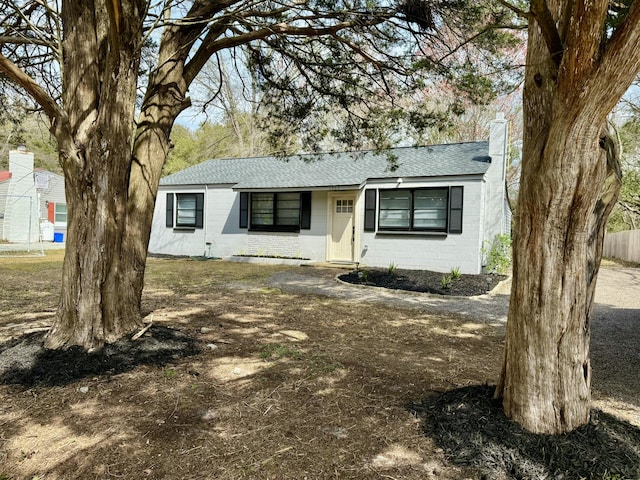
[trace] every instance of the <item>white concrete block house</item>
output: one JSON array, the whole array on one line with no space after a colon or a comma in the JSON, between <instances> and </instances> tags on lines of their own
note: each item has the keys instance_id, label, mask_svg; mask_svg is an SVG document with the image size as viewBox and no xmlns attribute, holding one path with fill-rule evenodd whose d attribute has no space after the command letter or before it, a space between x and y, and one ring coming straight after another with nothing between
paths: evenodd
<instances>
[{"instance_id":1,"label":"white concrete block house","mask_svg":"<svg viewBox=\"0 0 640 480\"><path fill-rule=\"evenodd\" d=\"M400 167L390 172L386 155L372 152L328 153L314 156L296 155L285 160L274 157L210 160L163 178L158 192L149 249L152 254L222 257L245 256L271 256L307 259L314 262L358 263L362 266L422 269L445 272L458 267L462 273L480 274L483 264L482 246L496 236L509 231L509 214L505 194L505 173L507 122L500 113L491 124L489 141L400 148L391 151Z\"/></svg>"}]
</instances>

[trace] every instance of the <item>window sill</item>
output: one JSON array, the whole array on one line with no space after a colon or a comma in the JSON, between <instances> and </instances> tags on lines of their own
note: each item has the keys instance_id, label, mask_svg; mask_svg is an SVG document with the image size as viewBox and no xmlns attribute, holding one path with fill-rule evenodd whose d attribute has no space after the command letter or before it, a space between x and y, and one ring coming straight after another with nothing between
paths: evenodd
<instances>
[{"instance_id":1,"label":"window sill","mask_svg":"<svg viewBox=\"0 0 640 480\"><path fill-rule=\"evenodd\" d=\"M173 232L178 233L191 233L195 232L196 228L194 227L174 227L173 230Z\"/></svg>"},{"instance_id":2,"label":"window sill","mask_svg":"<svg viewBox=\"0 0 640 480\"><path fill-rule=\"evenodd\" d=\"M293 227L254 227L249 227L248 232L275 233L299 233L301 229L297 226Z\"/></svg>"},{"instance_id":3,"label":"window sill","mask_svg":"<svg viewBox=\"0 0 640 480\"><path fill-rule=\"evenodd\" d=\"M375 232L375 236L407 236L440 237L448 237L448 232L426 231L387 231L379 230Z\"/></svg>"}]
</instances>

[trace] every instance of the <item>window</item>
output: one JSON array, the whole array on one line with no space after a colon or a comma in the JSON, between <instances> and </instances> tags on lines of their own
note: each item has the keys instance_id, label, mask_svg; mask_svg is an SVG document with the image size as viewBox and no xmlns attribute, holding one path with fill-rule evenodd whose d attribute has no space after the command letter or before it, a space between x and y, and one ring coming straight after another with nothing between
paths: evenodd
<instances>
[{"instance_id":1,"label":"window","mask_svg":"<svg viewBox=\"0 0 640 480\"><path fill-rule=\"evenodd\" d=\"M336 202L336 213L352 213L353 211L353 205L354 201L353 200L343 199L337 199Z\"/></svg>"},{"instance_id":2,"label":"window","mask_svg":"<svg viewBox=\"0 0 640 480\"><path fill-rule=\"evenodd\" d=\"M54 224L58 226L66 226L67 222L67 205L62 203L55 203L54 212Z\"/></svg>"},{"instance_id":3,"label":"window","mask_svg":"<svg viewBox=\"0 0 640 480\"><path fill-rule=\"evenodd\" d=\"M251 193L251 206L250 225L252 229L261 230L275 230L294 231L300 228L300 193L282 192L280 193Z\"/></svg>"},{"instance_id":4,"label":"window","mask_svg":"<svg viewBox=\"0 0 640 480\"><path fill-rule=\"evenodd\" d=\"M447 225L447 213L448 189L444 189L430 190L416 190L413 195L413 229L429 229L446 231Z\"/></svg>"},{"instance_id":5,"label":"window","mask_svg":"<svg viewBox=\"0 0 640 480\"><path fill-rule=\"evenodd\" d=\"M248 228L252 230L267 231L288 231L292 232L310 228L311 216L311 192L240 192L240 228Z\"/></svg>"},{"instance_id":6,"label":"window","mask_svg":"<svg viewBox=\"0 0 640 480\"><path fill-rule=\"evenodd\" d=\"M167 193L166 212L166 226L169 228L179 228L188 229L203 228L204 193Z\"/></svg>"},{"instance_id":7,"label":"window","mask_svg":"<svg viewBox=\"0 0 640 480\"><path fill-rule=\"evenodd\" d=\"M379 229L398 229L409 230L411 226L411 191L405 190L396 190L384 191L380 191L380 208Z\"/></svg>"},{"instance_id":8,"label":"window","mask_svg":"<svg viewBox=\"0 0 640 480\"><path fill-rule=\"evenodd\" d=\"M195 227L196 223L196 194L177 194L176 223L176 227Z\"/></svg>"},{"instance_id":9,"label":"window","mask_svg":"<svg viewBox=\"0 0 640 480\"><path fill-rule=\"evenodd\" d=\"M424 231L458 233L462 233L462 193L463 187L404 189L384 190L379 190L379 209L378 228L382 231ZM375 200L375 192L364 198L369 201L369 205L365 205L365 214L372 211ZM369 218L368 223L369 229L373 231L373 219Z\"/></svg>"}]
</instances>

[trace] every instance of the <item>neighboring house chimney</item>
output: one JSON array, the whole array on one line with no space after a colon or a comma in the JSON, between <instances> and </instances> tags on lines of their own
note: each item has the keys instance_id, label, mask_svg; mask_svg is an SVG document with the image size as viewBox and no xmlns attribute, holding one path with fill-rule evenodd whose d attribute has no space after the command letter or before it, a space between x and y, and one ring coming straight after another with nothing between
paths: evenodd
<instances>
[{"instance_id":1,"label":"neighboring house chimney","mask_svg":"<svg viewBox=\"0 0 640 480\"><path fill-rule=\"evenodd\" d=\"M485 175L486 186L485 224L483 237L485 242L492 242L496 235L510 233L510 214L507 203L506 194L506 168L508 137L508 123L502 112L498 112L495 119L491 121L489 137L489 154L491 158L491 165Z\"/></svg>"},{"instance_id":2,"label":"neighboring house chimney","mask_svg":"<svg viewBox=\"0 0 640 480\"><path fill-rule=\"evenodd\" d=\"M17 150L9 151L9 169L11 177L7 193L7 197L3 228L3 239L16 243L36 242L39 237L38 212L38 202L33 173L34 167L34 154L28 151L24 145L20 145Z\"/></svg>"}]
</instances>

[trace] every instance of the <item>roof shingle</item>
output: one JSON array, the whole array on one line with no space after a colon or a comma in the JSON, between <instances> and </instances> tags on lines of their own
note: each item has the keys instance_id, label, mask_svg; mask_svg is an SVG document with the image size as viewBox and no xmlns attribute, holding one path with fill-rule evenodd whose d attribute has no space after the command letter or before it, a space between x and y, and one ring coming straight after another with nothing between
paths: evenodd
<instances>
[{"instance_id":1,"label":"roof shingle","mask_svg":"<svg viewBox=\"0 0 640 480\"><path fill-rule=\"evenodd\" d=\"M161 179L160 185L200 185L229 184L238 189L270 189L362 186L368 179L379 179L403 177L431 177L469 175L483 175L489 167L488 142L470 142L418 147L407 147L395 148L382 153L372 151L337 153L326 153L314 155L296 155L284 158L270 157L243 158L206 161ZM389 155L396 157L398 168L392 172L389 168Z\"/></svg>"}]
</instances>

